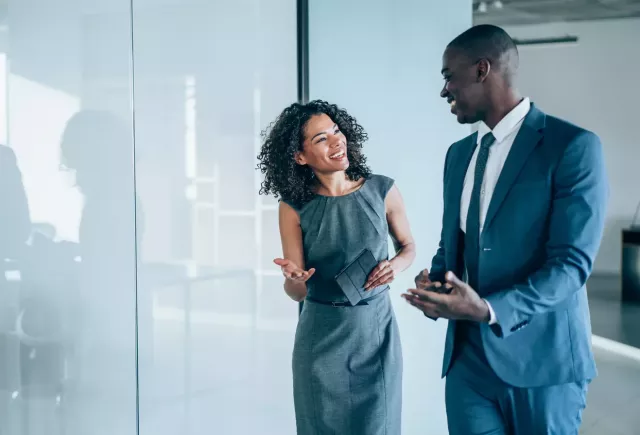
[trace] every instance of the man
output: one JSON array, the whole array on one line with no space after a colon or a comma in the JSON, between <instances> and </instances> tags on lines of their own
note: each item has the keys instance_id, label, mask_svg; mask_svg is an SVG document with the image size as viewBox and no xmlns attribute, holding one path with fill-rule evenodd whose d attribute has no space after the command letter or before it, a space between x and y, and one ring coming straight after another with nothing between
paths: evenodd
<instances>
[{"instance_id":1,"label":"man","mask_svg":"<svg viewBox=\"0 0 640 435\"><path fill-rule=\"evenodd\" d=\"M451 434L578 434L588 383L597 375L591 347L591 326L585 285L602 237L608 193L601 143L595 134L543 113L526 98L519 97L514 85L518 64L518 51L512 39L501 28L481 24L461 34L448 45L443 57L444 88L441 93L461 124L479 123L478 132L452 145L447 154L444 173L444 214L440 244L430 269L416 277L417 288L402 296L431 318L449 318L443 368L446 384L447 417Z\"/></svg>"}]
</instances>

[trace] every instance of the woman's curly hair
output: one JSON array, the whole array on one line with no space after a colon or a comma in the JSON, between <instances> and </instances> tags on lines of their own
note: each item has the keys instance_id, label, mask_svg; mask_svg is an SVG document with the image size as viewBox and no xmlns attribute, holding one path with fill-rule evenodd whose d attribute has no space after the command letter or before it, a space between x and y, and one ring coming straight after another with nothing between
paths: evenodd
<instances>
[{"instance_id":1,"label":"woman's curly hair","mask_svg":"<svg viewBox=\"0 0 640 435\"><path fill-rule=\"evenodd\" d=\"M262 134L264 141L258 158L259 162L258 167L264 175L264 180L261 185L260 194L270 194L279 199L285 200L297 206L301 206L312 199L315 194L314 189L316 185L315 177L311 169L306 165L299 165L295 160L295 154L302 151L305 137L305 127L310 118L315 115L326 114L337 124L347 141L347 154L349 166L345 173L352 182L367 177L372 173L366 164L366 159L362 152L363 143L368 139L368 135L355 119L344 110L333 104L318 99L305 104L295 103L286 108Z\"/></svg>"}]
</instances>

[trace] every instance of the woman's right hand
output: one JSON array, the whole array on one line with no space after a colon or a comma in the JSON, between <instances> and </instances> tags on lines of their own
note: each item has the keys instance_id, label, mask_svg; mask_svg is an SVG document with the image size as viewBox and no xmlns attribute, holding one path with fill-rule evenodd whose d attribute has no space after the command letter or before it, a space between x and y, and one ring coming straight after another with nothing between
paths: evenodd
<instances>
[{"instance_id":1,"label":"woman's right hand","mask_svg":"<svg viewBox=\"0 0 640 435\"><path fill-rule=\"evenodd\" d=\"M307 271L303 270L292 261L280 258L273 259L275 264L281 267L282 272L286 279L297 282L305 282L315 273L315 269L313 267Z\"/></svg>"}]
</instances>

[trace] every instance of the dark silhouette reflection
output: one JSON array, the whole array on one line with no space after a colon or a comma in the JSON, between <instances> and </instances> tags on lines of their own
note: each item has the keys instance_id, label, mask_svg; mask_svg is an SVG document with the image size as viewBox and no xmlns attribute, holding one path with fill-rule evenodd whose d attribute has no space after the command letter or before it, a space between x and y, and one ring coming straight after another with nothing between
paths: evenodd
<instances>
[{"instance_id":1,"label":"dark silhouette reflection","mask_svg":"<svg viewBox=\"0 0 640 435\"><path fill-rule=\"evenodd\" d=\"M0 357L0 388L2 404L0 408L0 434L10 430L15 423L19 423L20 417L14 417L18 409L15 405L20 398L16 392L20 392L22 383L21 376L20 363L23 346L18 331L24 305L21 295L20 263L24 258L31 227L28 203L22 180L22 176L12 148L0 144Z\"/></svg>"},{"instance_id":2,"label":"dark silhouette reflection","mask_svg":"<svg viewBox=\"0 0 640 435\"><path fill-rule=\"evenodd\" d=\"M16 158L12 149L4 145L0 145L0 278L0 291L3 297L3 302L0 307L3 311L0 315L0 321L3 333L12 330L18 306L10 298L10 282L18 280L18 276L12 277L12 272L17 270L19 260L24 254L31 227L28 204L21 173L17 164Z\"/></svg>"},{"instance_id":3,"label":"dark silhouette reflection","mask_svg":"<svg viewBox=\"0 0 640 435\"><path fill-rule=\"evenodd\" d=\"M73 424L72 434L130 433L135 428L136 366L136 297L135 290L136 238L142 235L142 219L140 207L136 212L136 203L133 191L134 181L132 136L130 128L111 113L99 111L83 111L73 116L66 125L61 144L61 158L63 166L75 173L76 183L85 199L79 231L79 309L74 376L67 409L73 412L66 420ZM142 301L139 314L141 321L149 321L151 304Z\"/></svg>"},{"instance_id":4,"label":"dark silhouette reflection","mask_svg":"<svg viewBox=\"0 0 640 435\"><path fill-rule=\"evenodd\" d=\"M14 152L8 146L0 145L0 258L5 259L16 259L22 252L31 230L28 203L20 171L17 164Z\"/></svg>"},{"instance_id":5,"label":"dark silhouette reflection","mask_svg":"<svg viewBox=\"0 0 640 435\"><path fill-rule=\"evenodd\" d=\"M60 145L62 168L71 172L82 195L83 203L77 243L60 239L53 224L31 222L27 198L15 155L9 147L0 146L0 319L0 434L134 434L136 426L136 363L144 371L149 365L152 346L152 325L151 302L143 297L136 300L136 241L141 239L143 217L134 195L134 164L131 128L111 113L100 111L84 111L76 114L67 122ZM143 344L140 359L136 361L137 337ZM136 318L145 333L136 337Z\"/></svg>"}]
</instances>

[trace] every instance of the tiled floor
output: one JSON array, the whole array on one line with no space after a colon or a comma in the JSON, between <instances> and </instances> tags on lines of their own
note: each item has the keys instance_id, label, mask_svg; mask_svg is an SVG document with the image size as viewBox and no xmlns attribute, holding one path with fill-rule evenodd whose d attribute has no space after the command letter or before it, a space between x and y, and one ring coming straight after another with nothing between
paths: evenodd
<instances>
[{"instance_id":1,"label":"tiled floor","mask_svg":"<svg viewBox=\"0 0 640 435\"><path fill-rule=\"evenodd\" d=\"M588 396L588 405L585 411L582 429L580 433L584 435L629 435L640 434L640 362L614 355L605 351L595 349L599 375L590 386Z\"/></svg>"},{"instance_id":2,"label":"tiled floor","mask_svg":"<svg viewBox=\"0 0 640 435\"><path fill-rule=\"evenodd\" d=\"M640 348L640 304L621 303L621 291L620 278L616 276L596 276L591 277L587 285L591 315L593 334L628 345ZM636 433L640 433L640 427Z\"/></svg>"},{"instance_id":3,"label":"tiled floor","mask_svg":"<svg viewBox=\"0 0 640 435\"><path fill-rule=\"evenodd\" d=\"M640 434L640 361L620 356L598 348L594 348L598 365L599 376L591 384L588 397L588 405L585 412L581 434L588 435L631 435ZM587 283L591 315L593 334L604 338L635 347L640 349L640 304L621 303L621 285L619 277L593 275Z\"/></svg>"}]
</instances>

